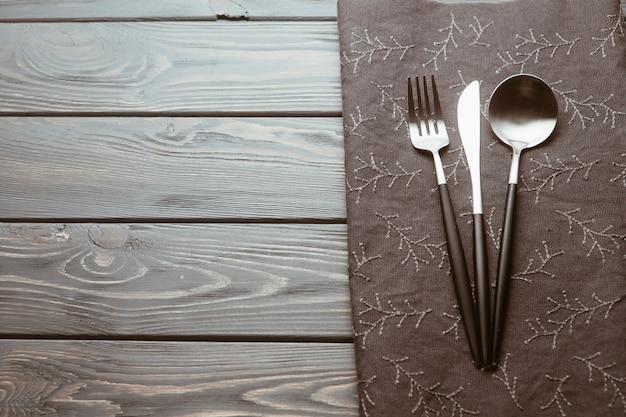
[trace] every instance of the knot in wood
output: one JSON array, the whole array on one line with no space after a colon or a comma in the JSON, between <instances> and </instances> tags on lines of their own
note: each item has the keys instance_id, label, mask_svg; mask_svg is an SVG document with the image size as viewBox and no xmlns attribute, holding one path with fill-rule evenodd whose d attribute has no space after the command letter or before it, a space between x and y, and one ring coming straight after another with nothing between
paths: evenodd
<instances>
[{"instance_id":1,"label":"knot in wood","mask_svg":"<svg viewBox=\"0 0 626 417\"><path fill-rule=\"evenodd\" d=\"M92 225L88 231L88 237L92 244L102 249L117 249L121 247L125 244L128 237L127 231L121 225Z\"/></svg>"}]
</instances>

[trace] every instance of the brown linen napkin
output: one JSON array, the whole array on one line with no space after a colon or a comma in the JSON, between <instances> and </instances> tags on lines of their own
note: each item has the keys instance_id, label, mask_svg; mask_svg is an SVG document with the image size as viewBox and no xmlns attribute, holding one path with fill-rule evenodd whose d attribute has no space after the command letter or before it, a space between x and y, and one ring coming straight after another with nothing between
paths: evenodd
<instances>
[{"instance_id":1,"label":"brown linen napkin","mask_svg":"<svg viewBox=\"0 0 626 417\"><path fill-rule=\"evenodd\" d=\"M350 286L362 416L609 416L626 414L626 215L626 42L619 0L520 0L497 4L444 4L422 0L338 0L346 161ZM474 79L481 81L482 122L482 181L491 278L494 282L511 153L492 133L485 118L489 96L498 83L510 75L524 72L540 76L554 89L560 109L557 129L548 143L522 153L508 319L498 368L489 373L473 367L457 307L449 269L432 156L415 150L408 139L406 87L407 76L435 74L451 143L442 156L470 272L472 276L471 183L457 129L456 101L464 86Z\"/></svg>"}]
</instances>

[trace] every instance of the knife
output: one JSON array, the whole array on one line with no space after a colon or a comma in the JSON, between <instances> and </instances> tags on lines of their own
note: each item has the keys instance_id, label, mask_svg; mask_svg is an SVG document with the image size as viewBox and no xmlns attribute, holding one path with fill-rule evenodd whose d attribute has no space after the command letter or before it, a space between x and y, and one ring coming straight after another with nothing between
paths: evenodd
<instances>
[{"instance_id":1,"label":"knife","mask_svg":"<svg viewBox=\"0 0 626 417\"><path fill-rule=\"evenodd\" d=\"M482 199L480 176L480 104L479 81L472 81L464 90L459 99L457 109L459 132L469 168L472 186L473 220L473 245L474 275L476 290L475 295L476 299L478 323L481 338L482 358L487 367L491 362L491 325L490 302L490 285L489 280L485 233L484 229Z\"/></svg>"}]
</instances>

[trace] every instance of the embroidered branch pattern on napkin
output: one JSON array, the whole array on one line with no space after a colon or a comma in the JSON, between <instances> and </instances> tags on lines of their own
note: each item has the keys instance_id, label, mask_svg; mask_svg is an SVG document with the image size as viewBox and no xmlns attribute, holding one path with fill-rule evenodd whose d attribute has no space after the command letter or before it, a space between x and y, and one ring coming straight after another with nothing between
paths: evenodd
<instances>
[{"instance_id":1,"label":"embroidered branch pattern on napkin","mask_svg":"<svg viewBox=\"0 0 626 417\"><path fill-rule=\"evenodd\" d=\"M626 114L626 25L618 0L530 0L493 4L444 4L423 0L339 0L338 6L345 143L350 278L361 415L365 417L386 416L626 416ZM494 282L511 153L489 129L487 115L489 95L502 79L517 73L534 73L552 87L560 107L557 128L549 142L522 154L507 329L497 370L485 373L473 367L452 287L432 157L413 148L408 138L406 84L407 76L435 74L450 139L442 157L471 276L471 184L456 125L456 103L463 88L473 80L481 81L482 181L491 278Z\"/></svg>"}]
</instances>

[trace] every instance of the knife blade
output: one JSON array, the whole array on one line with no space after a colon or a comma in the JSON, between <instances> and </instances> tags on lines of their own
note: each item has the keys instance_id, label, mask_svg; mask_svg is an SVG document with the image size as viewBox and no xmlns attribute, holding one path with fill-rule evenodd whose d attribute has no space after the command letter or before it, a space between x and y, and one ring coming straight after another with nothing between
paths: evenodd
<instances>
[{"instance_id":1,"label":"knife blade","mask_svg":"<svg viewBox=\"0 0 626 417\"><path fill-rule=\"evenodd\" d=\"M473 249L474 275L476 290L476 296L477 314L481 338L482 357L485 365L489 366L491 362L491 324L490 301L490 286L488 273L487 250L484 227L480 170L480 90L478 81L472 81L463 91L458 101L457 112L459 133L469 168L472 187L473 223Z\"/></svg>"}]
</instances>

